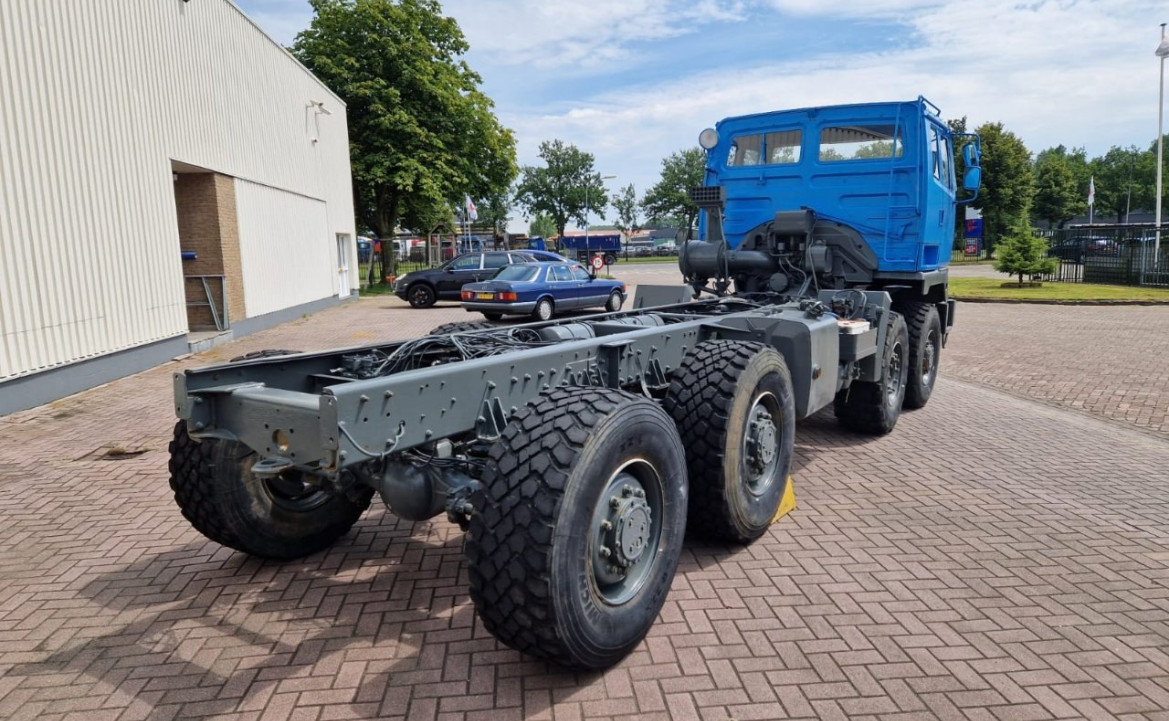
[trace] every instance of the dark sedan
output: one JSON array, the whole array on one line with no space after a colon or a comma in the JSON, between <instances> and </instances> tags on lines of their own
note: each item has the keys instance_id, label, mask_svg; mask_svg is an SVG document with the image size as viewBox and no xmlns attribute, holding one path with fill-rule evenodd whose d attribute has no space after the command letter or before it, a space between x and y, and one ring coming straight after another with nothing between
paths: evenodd
<instances>
[{"instance_id":1,"label":"dark sedan","mask_svg":"<svg viewBox=\"0 0 1169 721\"><path fill-rule=\"evenodd\" d=\"M595 278L579 264L571 262L539 262L509 266L500 270L491 280L469 284L463 287L461 295L463 307L469 312L481 312L488 320L497 320L507 314L529 314L538 320L548 320L561 311L597 307L612 312L620 310L626 298L625 284L620 281Z\"/></svg>"},{"instance_id":2,"label":"dark sedan","mask_svg":"<svg viewBox=\"0 0 1169 721\"><path fill-rule=\"evenodd\" d=\"M534 258L525 251L491 251L463 254L437 268L411 272L398 278L394 286L394 293L415 308L431 307L438 300L459 300L461 290L466 283L490 279L498 269L511 264L530 262Z\"/></svg>"}]
</instances>

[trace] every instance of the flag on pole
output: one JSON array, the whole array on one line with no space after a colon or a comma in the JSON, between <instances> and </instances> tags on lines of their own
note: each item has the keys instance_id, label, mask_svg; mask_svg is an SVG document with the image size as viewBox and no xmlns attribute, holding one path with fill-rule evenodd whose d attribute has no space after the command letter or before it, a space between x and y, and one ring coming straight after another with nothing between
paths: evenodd
<instances>
[{"instance_id":1,"label":"flag on pole","mask_svg":"<svg viewBox=\"0 0 1169 721\"><path fill-rule=\"evenodd\" d=\"M1089 206L1094 206L1095 189L1094 186L1094 176L1090 176L1090 182L1087 202Z\"/></svg>"},{"instance_id":2,"label":"flag on pole","mask_svg":"<svg viewBox=\"0 0 1169 721\"><path fill-rule=\"evenodd\" d=\"M465 197L466 211L469 218L473 221L477 221L477 209L468 194Z\"/></svg>"}]
</instances>

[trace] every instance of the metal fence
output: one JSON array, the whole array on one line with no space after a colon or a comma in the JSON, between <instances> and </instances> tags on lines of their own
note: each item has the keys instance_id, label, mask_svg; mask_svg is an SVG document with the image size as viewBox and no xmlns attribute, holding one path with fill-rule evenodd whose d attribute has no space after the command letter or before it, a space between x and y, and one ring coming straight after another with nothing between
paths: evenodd
<instances>
[{"instance_id":1,"label":"metal fence","mask_svg":"<svg viewBox=\"0 0 1169 721\"><path fill-rule=\"evenodd\" d=\"M1044 280L1138 286L1169 287L1169 225L1162 225L1159 259L1155 257L1155 230L1153 226L1121 225L1094 225L1037 232L1049 241L1048 256L1060 260L1056 272L1042 276Z\"/></svg>"}]
</instances>

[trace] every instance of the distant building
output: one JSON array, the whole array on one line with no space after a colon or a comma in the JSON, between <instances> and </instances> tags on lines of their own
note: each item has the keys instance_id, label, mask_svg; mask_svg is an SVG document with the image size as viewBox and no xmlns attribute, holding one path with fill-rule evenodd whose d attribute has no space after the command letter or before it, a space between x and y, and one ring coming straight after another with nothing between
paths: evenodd
<instances>
[{"instance_id":1,"label":"distant building","mask_svg":"<svg viewBox=\"0 0 1169 721\"><path fill-rule=\"evenodd\" d=\"M62 3L39 0L0 1L0 26L8 52L0 53L0 279L0 414L33 406L152 366L209 343L259 330L349 297L358 280L345 105L227 0L130 0Z\"/></svg>"}]
</instances>

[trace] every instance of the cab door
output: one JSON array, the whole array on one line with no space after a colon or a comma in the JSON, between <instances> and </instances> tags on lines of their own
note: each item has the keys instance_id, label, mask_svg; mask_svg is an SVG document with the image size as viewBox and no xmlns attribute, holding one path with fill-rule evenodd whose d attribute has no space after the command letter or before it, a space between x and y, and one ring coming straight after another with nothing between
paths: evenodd
<instances>
[{"instance_id":1,"label":"cab door","mask_svg":"<svg viewBox=\"0 0 1169 721\"><path fill-rule=\"evenodd\" d=\"M954 174L953 157L950 135L947 129L931 116L926 116L926 141L928 145L928 159L925 165L926 205L923 211L922 248L918 261L918 271L934 270L948 261L953 245L956 183Z\"/></svg>"}]
</instances>

